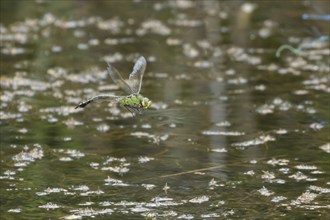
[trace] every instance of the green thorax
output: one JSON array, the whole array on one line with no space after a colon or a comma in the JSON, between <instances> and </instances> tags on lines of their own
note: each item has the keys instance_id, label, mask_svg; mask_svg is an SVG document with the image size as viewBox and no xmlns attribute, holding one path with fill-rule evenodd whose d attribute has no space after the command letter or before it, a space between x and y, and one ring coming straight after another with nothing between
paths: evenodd
<instances>
[{"instance_id":1,"label":"green thorax","mask_svg":"<svg viewBox=\"0 0 330 220\"><path fill-rule=\"evenodd\" d=\"M118 102L122 105L126 107L128 107L138 109L149 109L151 106L152 102L147 98L139 94L131 94L131 95L121 98Z\"/></svg>"},{"instance_id":2,"label":"green thorax","mask_svg":"<svg viewBox=\"0 0 330 220\"><path fill-rule=\"evenodd\" d=\"M123 98L119 100L119 103L124 106L127 106L135 108L142 108L142 101L144 97L142 95L138 94L131 94L131 95L124 97Z\"/></svg>"}]
</instances>

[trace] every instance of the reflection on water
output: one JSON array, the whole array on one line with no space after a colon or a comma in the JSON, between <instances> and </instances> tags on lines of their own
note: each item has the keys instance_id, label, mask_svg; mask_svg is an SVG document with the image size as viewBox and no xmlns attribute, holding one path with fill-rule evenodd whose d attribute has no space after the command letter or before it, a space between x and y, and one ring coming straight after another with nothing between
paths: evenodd
<instances>
[{"instance_id":1,"label":"reflection on water","mask_svg":"<svg viewBox=\"0 0 330 220\"><path fill-rule=\"evenodd\" d=\"M305 15L329 14L329 3L325 1L285 2L238 2L168 0L164 1L99 1L90 3L77 1L18 1L1 3L1 102L0 106L1 126L1 212L4 219L61 218L65 219L98 218L167 218L171 219L244 218L294 218L329 218L329 172L329 54L329 32L328 21L322 17ZM136 117L114 103L97 103L78 110L73 109L80 102L98 94L125 95L118 86L113 84L106 71L106 62L112 63L127 76L134 61L141 55L146 57L148 64L141 92L153 101L153 108ZM282 44L301 49L297 55L284 49L277 58L275 52Z\"/></svg>"}]
</instances>

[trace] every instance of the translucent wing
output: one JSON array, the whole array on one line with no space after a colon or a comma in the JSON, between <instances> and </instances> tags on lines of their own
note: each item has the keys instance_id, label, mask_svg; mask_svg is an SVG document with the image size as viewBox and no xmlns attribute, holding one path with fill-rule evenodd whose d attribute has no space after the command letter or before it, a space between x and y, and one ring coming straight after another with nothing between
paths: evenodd
<instances>
[{"instance_id":1,"label":"translucent wing","mask_svg":"<svg viewBox=\"0 0 330 220\"><path fill-rule=\"evenodd\" d=\"M108 72L115 84L117 84L129 94L135 93L134 92L131 88L129 84L124 80L120 74L117 69L115 69L109 62L108 65L108 69L107 67Z\"/></svg>"},{"instance_id":2,"label":"translucent wing","mask_svg":"<svg viewBox=\"0 0 330 220\"><path fill-rule=\"evenodd\" d=\"M128 80L126 81L130 88L132 92L138 94L140 91L142 83L142 79L146 68L147 63L145 58L142 55L136 62L130 75Z\"/></svg>"}]
</instances>

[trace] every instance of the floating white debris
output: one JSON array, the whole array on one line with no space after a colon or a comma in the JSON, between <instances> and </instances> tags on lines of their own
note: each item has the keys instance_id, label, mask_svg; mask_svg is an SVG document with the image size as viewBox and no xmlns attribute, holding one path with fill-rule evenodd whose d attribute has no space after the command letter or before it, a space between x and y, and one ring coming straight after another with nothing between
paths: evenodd
<instances>
[{"instance_id":1,"label":"floating white debris","mask_svg":"<svg viewBox=\"0 0 330 220\"><path fill-rule=\"evenodd\" d=\"M214 187L220 186L219 185L215 179L213 178L212 178L208 185L210 189L214 189Z\"/></svg>"},{"instance_id":2,"label":"floating white debris","mask_svg":"<svg viewBox=\"0 0 330 220\"><path fill-rule=\"evenodd\" d=\"M201 214L201 218L204 218L202 219L207 218L217 218L222 217L217 213L210 213L208 214Z\"/></svg>"},{"instance_id":3,"label":"floating white debris","mask_svg":"<svg viewBox=\"0 0 330 220\"><path fill-rule=\"evenodd\" d=\"M44 205L38 206L39 208L48 209L46 210L52 209L56 209L62 207L58 205L50 202Z\"/></svg>"},{"instance_id":4,"label":"floating white debris","mask_svg":"<svg viewBox=\"0 0 330 220\"><path fill-rule=\"evenodd\" d=\"M216 149L211 149L211 151L221 153L225 153L228 151L224 148L214 148Z\"/></svg>"},{"instance_id":5,"label":"floating white debris","mask_svg":"<svg viewBox=\"0 0 330 220\"><path fill-rule=\"evenodd\" d=\"M250 146L263 144L270 141L274 141L277 140L273 137L269 135L262 135L252 140L247 141L238 143L233 143L232 146L239 147L246 147Z\"/></svg>"},{"instance_id":6,"label":"floating white debris","mask_svg":"<svg viewBox=\"0 0 330 220\"><path fill-rule=\"evenodd\" d=\"M270 191L265 187L263 186L262 188L258 190L259 193L264 196L268 196L267 197L272 195L275 193Z\"/></svg>"},{"instance_id":7,"label":"floating white debris","mask_svg":"<svg viewBox=\"0 0 330 220\"><path fill-rule=\"evenodd\" d=\"M33 148L33 149L27 152L25 151L23 151L11 158L15 161L27 161L32 162L36 160L37 159L41 159L44 155L44 153L42 149L40 148Z\"/></svg>"},{"instance_id":8,"label":"floating white debris","mask_svg":"<svg viewBox=\"0 0 330 220\"><path fill-rule=\"evenodd\" d=\"M318 170L315 170L310 173L312 174L324 174L326 172Z\"/></svg>"},{"instance_id":9,"label":"floating white debris","mask_svg":"<svg viewBox=\"0 0 330 220\"><path fill-rule=\"evenodd\" d=\"M319 147L319 148L327 153L330 153L330 143L326 143L328 144L325 144Z\"/></svg>"},{"instance_id":10,"label":"floating white debris","mask_svg":"<svg viewBox=\"0 0 330 220\"><path fill-rule=\"evenodd\" d=\"M14 171L6 170L4 173L4 175L9 176L15 175L17 173Z\"/></svg>"},{"instance_id":11,"label":"floating white debris","mask_svg":"<svg viewBox=\"0 0 330 220\"><path fill-rule=\"evenodd\" d=\"M295 90L294 93L296 95L305 95L309 93L308 90Z\"/></svg>"},{"instance_id":12,"label":"floating white debris","mask_svg":"<svg viewBox=\"0 0 330 220\"><path fill-rule=\"evenodd\" d=\"M237 78L230 79L226 82L228 82L228 84L240 85L241 84L245 84L249 81L247 79L242 77L239 77Z\"/></svg>"},{"instance_id":13,"label":"floating white debris","mask_svg":"<svg viewBox=\"0 0 330 220\"><path fill-rule=\"evenodd\" d=\"M231 126L231 123L227 121L224 121L214 124L219 127L227 127Z\"/></svg>"},{"instance_id":14,"label":"floating white debris","mask_svg":"<svg viewBox=\"0 0 330 220\"><path fill-rule=\"evenodd\" d=\"M155 159L150 157L144 156L140 156L138 159L139 163L144 163L148 162L152 160L153 160Z\"/></svg>"},{"instance_id":15,"label":"floating white debris","mask_svg":"<svg viewBox=\"0 0 330 220\"><path fill-rule=\"evenodd\" d=\"M100 201L99 205L104 206L109 206L113 205L113 202L105 201L101 202Z\"/></svg>"},{"instance_id":16,"label":"floating white debris","mask_svg":"<svg viewBox=\"0 0 330 220\"><path fill-rule=\"evenodd\" d=\"M22 210L19 208L15 208L17 209L9 209L8 212L15 213L20 213Z\"/></svg>"},{"instance_id":17,"label":"floating white debris","mask_svg":"<svg viewBox=\"0 0 330 220\"><path fill-rule=\"evenodd\" d=\"M97 126L96 129L97 131L105 133L103 132L106 132L110 130L110 126L106 124L101 124Z\"/></svg>"},{"instance_id":18,"label":"floating white debris","mask_svg":"<svg viewBox=\"0 0 330 220\"><path fill-rule=\"evenodd\" d=\"M19 163L15 163L14 166L17 167L24 167L30 164L28 163L30 162L17 162Z\"/></svg>"},{"instance_id":19,"label":"floating white debris","mask_svg":"<svg viewBox=\"0 0 330 220\"><path fill-rule=\"evenodd\" d=\"M67 162L72 161L74 160L70 157L62 157L58 159L60 160L59 161Z\"/></svg>"},{"instance_id":20,"label":"floating white debris","mask_svg":"<svg viewBox=\"0 0 330 220\"><path fill-rule=\"evenodd\" d=\"M201 196L199 196L189 200L190 203L197 203L199 204L209 201L209 197L205 195Z\"/></svg>"},{"instance_id":21,"label":"floating white debris","mask_svg":"<svg viewBox=\"0 0 330 220\"><path fill-rule=\"evenodd\" d=\"M183 214L179 216L176 218L181 219L186 219L191 220L189 219L194 219L194 215L190 214Z\"/></svg>"},{"instance_id":22,"label":"floating white debris","mask_svg":"<svg viewBox=\"0 0 330 220\"><path fill-rule=\"evenodd\" d=\"M107 20L99 20L97 23L97 27L102 30L106 30L109 31L114 34L120 33L121 29L124 25L124 24L125 23L118 18L117 17Z\"/></svg>"},{"instance_id":23,"label":"floating white debris","mask_svg":"<svg viewBox=\"0 0 330 220\"><path fill-rule=\"evenodd\" d=\"M273 131L277 134L286 134L289 132L285 129L280 129Z\"/></svg>"},{"instance_id":24,"label":"floating white debris","mask_svg":"<svg viewBox=\"0 0 330 220\"><path fill-rule=\"evenodd\" d=\"M270 180L275 179L275 174L272 172L267 171L263 171L263 173L261 177L263 179Z\"/></svg>"},{"instance_id":25,"label":"floating white debris","mask_svg":"<svg viewBox=\"0 0 330 220\"><path fill-rule=\"evenodd\" d=\"M99 195L100 195L105 193L101 190L98 190L94 191L88 191L80 193L81 196L88 196L92 194Z\"/></svg>"},{"instance_id":26,"label":"floating white debris","mask_svg":"<svg viewBox=\"0 0 330 220\"><path fill-rule=\"evenodd\" d=\"M194 63L194 67L203 68L208 68L212 66L212 62L211 64L209 61L201 60L202 61L197 61Z\"/></svg>"},{"instance_id":27,"label":"floating white debris","mask_svg":"<svg viewBox=\"0 0 330 220\"><path fill-rule=\"evenodd\" d=\"M87 50L89 47L89 45L84 43L79 43L77 46L78 49L83 50Z\"/></svg>"},{"instance_id":28,"label":"floating white debris","mask_svg":"<svg viewBox=\"0 0 330 220\"><path fill-rule=\"evenodd\" d=\"M167 38L166 41L167 45L172 46L176 46L182 44L182 41L176 38Z\"/></svg>"},{"instance_id":29,"label":"floating white debris","mask_svg":"<svg viewBox=\"0 0 330 220\"><path fill-rule=\"evenodd\" d=\"M146 212L150 211L150 209L140 206L136 207L129 209L133 212L138 212L138 213L142 212Z\"/></svg>"},{"instance_id":30,"label":"floating white debris","mask_svg":"<svg viewBox=\"0 0 330 220\"><path fill-rule=\"evenodd\" d=\"M266 86L262 84L260 85L256 85L255 88L254 86L255 90L261 91L265 91L266 90Z\"/></svg>"},{"instance_id":31,"label":"floating white debris","mask_svg":"<svg viewBox=\"0 0 330 220\"><path fill-rule=\"evenodd\" d=\"M124 181L116 179L112 178L111 179L108 175L107 179L105 179L105 182L111 184L116 184L121 183Z\"/></svg>"},{"instance_id":32,"label":"floating white debris","mask_svg":"<svg viewBox=\"0 0 330 220\"><path fill-rule=\"evenodd\" d=\"M278 184L284 184L287 182L285 180L281 179L276 179L270 182L274 182Z\"/></svg>"},{"instance_id":33,"label":"floating white debris","mask_svg":"<svg viewBox=\"0 0 330 220\"><path fill-rule=\"evenodd\" d=\"M312 165L296 165L295 168L301 170L317 170L317 167Z\"/></svg>"},{"instance_id":34,"label":"floating white debris","mask_svg":"<svg viewBox=\"0 0 330 220\"><path fill-rule=\"evenodd\" d=\"M102 57L104 58L101 59L108 63L112 63L117 62L123 60L123 55L120 53L116 52L116 53ZM110 40L108 39L106 39L105 42L107 44L109 44L109 42L106 42Z\"/></svg>"},{"instance_id":35,"label":"floating white debris","mask_svg":"<svg viewBox=\"0 0 330 220\"><path fill-rule=\"evenodd\" d=\"M169 28L159 20L149 20L144 22L143 22L140 28L136 30L136 34L140 36L142 36L148 33L148 32L161 35L168 35L171 33L171 29Z\"/></svg>"},{"instance_id":36,"label":"floating white debris","mask_svg":"<svg viewBox=\"0 0 330 220\"><path fill-rule=\"evenodd\" d=\"M252 170L245 172L242 174L247 175L254 176L255 174L256 173Z\"/></svg>"},{"instance_id":37,"label":"floating white debris","mask_svg":"<svg viewBox=\"0 0 330 220\"><path fill-rule=\"evenodd\" d=\"M50 122L56 122L56 118L58 121L58 119L49 114L54 113L55 113L61 116L67 116L72 113L72 106L62 106L58 107L54 107L44 108L39 110L40 113L49 113L48 116L50 120Z\"/></svg>"},{"instance_id":38,"label":"floating white debris","mask_svg":"<svg viewBox=\"0 0 330 220\"><path fill-rule=\"evenodd\" d=\"M92 168L97 169L99 168L99 163L93 162L91 162L90 165Z\"/></svg>"},{"instance_id":39,"label":"floating white debris","mask_svg":"<svg viewBox=\"0 0 330 220\"><path fill-rule=\"evenodd\" d=\"M58 53L62 51L62 47L60 46L58 46L54 45L53 47L52 45L51 51L54 53Z\"/></svg>"},{"instance_id":40,"label":"floating white debris","mask_svg":"<svg viewBox=\"0 0 330 220\"><path fill-rule=\"evenodd\" d=\"M98 39L94 38L92 40L91 38L88 42L88 44L92 46L96 46L100 44L98 43L100 43Z\"/></svg>"},{"instance_id":41,"label":"floating white debris","mask_svg":"<svg viewBox=\"0 0 330 220\"><path fill-rule=\"evenodd\" d=\"M252 3L246 2L243 4L242 4L240 9L244 12L248 14L252 13L257 7L257 5Z\"/></svg>"},{"instance_id":42,"label":"floating white debris","mask_svg":"<svg viewBox=\"0 0 330 220\"><path fill-rule=\"evenodd\" d=\"M67 192L67 190L63 188L49 188L49 187L43 192L46 192L48 194L52 193Z\"/></svg>"},{"instance_id":43,"label":"floating white debris","mask_svg":"<svg viewBox=\"0 0 330 220\"><path fill-rule=\"evenodd\" d=\"M84 203L80 203L77 205L82 206L89 206L94 204L94 202L86 202Z\"/></svg>"},{"instance_id":44,"label":"floating white debris","mask_svg":"<svg viewBox=\"0 0 330 220\"><path fill-rule=\"evenodd\" d=\"M290 170L289 168L280 168L279 171L284 174L288 174Z\"/></svg>"},{"instance_id":45,"label":"floating white debris","mask_svg":"<svg viewBox=\"0 0 330 220\"><path fill-rule=\"evenodd\" d=\"M277 203L287 199L286 197L282 196L276 196L274 197L273 197L271 201Z\"/></svg>"},{"instance_id":46,"label":"floating white debris","mask_svg":"<svg viewBox=\"0 0 330 220\"><path fill-rule=\"evenodd\" d=\"M319 123L312 123L312 125L311 123L309 127L314 130L316 131L320 130L325 126Z\"/></svg>"},{"instance_id":47,"label":"floating white debris","mask_svg":"<svg viewBox=\"0 0 330 220\"><path fill-rule=\"evenodd\" d=\"M204 135L208 135L210 136L214 135L227 136L242 136L246 134L244 132L240 132L232 131L233 132L225 131L220 131L204 130L206 131L202 131L203 136Z\"/></svg>"},{"instance_id":48,"label":"floating white debris","mask_svg":"<svg viewBox=\"0 0 330 220\"><path fill-rule=\"evenodd\" d=\"M70 137L65 137L64 136L63 141L67 142L72 140L72 138Z\"/></svg>"},{"instance_id":49,"label":"floating white debris","mask_svg":"<svg viewBox=\"0 0 330 220\"><path fill-rule=\"evenodd\" d=\"M310 186L309 185L309 189L320 193L323 194L325 194L330 193L330 188L324 188L316 186L312 186L314 185Z\"/></svg>"},{"instance_id":50,"label":"floating white debris","mask_svg":"<svg viewBox=\"0 0 330 220\"><path fill-rule=\"evenodd\" d=\"M113 172L120 173L120 174L127 173L129 170L127 167L117 166L113 167L104 167L100 170L109 170Z\"/></svg>"},{"instance_id":51,"label":"floating white debris","mask_svg":"<svg viewBox=\"0 0 330 220\"><path fill-rule=\"evenodd\" d=\"M69 119L65 121L64 120L64 124L65 124L70 128L74 128L75 126L79 126L85 124L83 122L77 121L71 118Z\"/></svg>"},{"instance_id":52,"label":"floating white debris","mask_svg":"<svg viewBox=\"0 0 330 220\"><path fill-rule=\"evenodd\" d=\"M294 174L289 176L289 178L290 178L294 179L298 181L303 180L305 180L309 177L305 175L299 171Z\"/></svg>"},{"instance_id":53,"label":"floating white debris","mask_svg":"<svg viewBox=\"0 0 330 220\"><path fill-rule=\"evenodd\" d=\"M25 112L23 113L30 111L28 110L32 109L32 106L27 104L24 102L20 102L18 106L19 107L17 107L19 112Z\"/></svg>"},{"instance_id":54,"label":"floating white debris","mask_svg":"<svg viewBox=\"0 0 330 220\"><path fill-rule=\"evenodd\" d=\"M197 20L187 19L183 17L179 18L181 19L177 19L174 21L174 25L178 26L189 27L195 27L200 26L204 23L200 20Z\"/></svg>"},{"instance_id":55,"label":"floating white debris","mask_svg":"<svg viewBox=\"0 0 330 220\"><path fill-rule=\"evenodd\" d=\"M284 159L277 159L273 158L273 159L267 161L267 164L269 164L273 166L279 165L280 166L284 166L288 165L289 161L290 160Z\"/></svg>"},{"instance_id":56,"label":"floating white debris","mask_svg":"<svg viewBox=\"0 0 330 220\"><path fill-rule=\"evenodd\" d=\"M156 186L157 185L151 184L141 184L141 187L142 185L145 189L150 190L154 189Z\"/></svg>"},{"instance_id":57,"label":"floating white debris","mask_svg":"<svg viewBox=\"0 0 330 220\"><path fill-rule=\"evenodd\" d=\"M174 198L165 197L155 197L150 200L157 203L159 202L170 201L174 200L172 199Z\"/></svg>"},{"instance_id":58,"label":"floating white debris","mask_svg":"<svg viewBox=\"0 0 330 220\"><path fill-rule=\"evenodd\" d=\"M163 136L159 136L152 134L150 134L146 132L132 132L131 135L134 136L139 137L137 138L145 137L149 137L147 138L152 139L153 143L159 144L161 142L159 141L164 141L168 139L169 135L167 134L161 135Z\"/></svg>"},{"instance_id":59,"label":"floating white debris","mask_svg":"<svg viewBox=\"0 0 330 220\"><path fill-rule=\"evenodd\" d=\"M102 164L104 165L117 161L117 162L121 162L122 163L126 162L126 158L120 158L114 157L110 157Z\"/></svg>"},{"instance_id":60,"label":"floating white debris","mask_svg":"<svg viewBox=\"0 0 330 220\"><path fill-rule=\"evenodd\" d=\"M144 124L140 126L143 128L146 129L149 129L153 127L149 124Z\"/></svg>"},{"instance_id":61,"label":"floating white debris","mask_svg":"<svg viewBox=\"0 0 330 220\"><path fill-rule=\"evenodd\" d=\"M64 219L69 220L82 219L82 216L73 214L73 215L64 216Z\"/></svg>"},{"instance_id":62,"label":"floating white debris","mask_svg":"<svg viewBox=\"0 0 330 220\"><path fill-rule=\"evenodd\" d=\"M166 181L165 187L164 185L163 189L165 192L166 195L167 193L167 192L170 188L167 183Z\"/></svg>"},{"instance_id":63,"label":"floating white debris","mask_svg":"<svg viewBox=\"0 0 330 220\"><path fill-rule=\"evenodd\" d=\"M256 112L260 114L264 115L268 114L273 113L274 109L274 106L272 105L265 104L261 106L256 109Z\"/></svg>"},{"instance_id":64,"label":"floating white debris","mask_svg":"<svg viewBox=\"0 0 330 220\"><path fill-rule=\"evenodd\" d=\"M85 185L82 185L78 186L74 188L73 189L73 190L82 191L88 191L89 189L89 187Z\"/></svg>"},{"instance_id":65,"label":"floating white debris","mask_svg":"<svg viewBox=\"0 0 330 220\"><path fill-rule=\"evenodd\" d=\"M176 124L175 123L171 123L170 125L169 123L169 127L174 128L176 127Z\"/></svg>"},{"instance_id":66,"label":"floating white debris","mask_svg":"<svg viewBox=\"0 0 330 220\"><path fill-rule=\"evenodd\" d=\"M307 203L307 204L312 202L318 195L319 194L312 193L308 191L306 192L305 192L297 198L297 200L292 201L291 204L298 205L302 203Z\"/></svg>"},{"instance_id":67,"label":"floating white debris","mask_svg":"<svg viewBox=\"0 0 330 220\"><path fill-rule=\"evenodd\" d=\"M85 156L85 154L77 150L73 149L69 149L64 152L72 157L76 158L80 158Z\"/></svg>"},{"instance_id":68,"label":"floating white debris","mask_svg":"<svg viewBox=\"0 0 330 220\"><path fill-rule=\"evenodd\" d=\"M190 44L188 43L187 43L183 45L183 54L188 57L190 58L194 58L198 56L199 55L199 51Z\"/></svg>"}]
</instances>

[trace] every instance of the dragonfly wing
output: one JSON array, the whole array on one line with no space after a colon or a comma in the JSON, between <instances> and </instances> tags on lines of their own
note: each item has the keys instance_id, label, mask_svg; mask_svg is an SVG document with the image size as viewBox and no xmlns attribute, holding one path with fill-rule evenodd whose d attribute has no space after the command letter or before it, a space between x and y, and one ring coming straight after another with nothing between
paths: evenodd
<instances>
[{"instance_id":1,"label":"dragonfly wing","mask_svg":"<svg viewBox=\"0 0 330 220\"><path fill-rule=\"evenodd\" d=\"M134 93L138 94L140 91L142 83L142 79L146 68L147 63L146 60L142 55L136 62L131 73L127 82L133 93Z\"/></svg>"},{"instance_id":2,"label":"dragonfly wing","mask_svg":"<svg viewBox=\"0 0 330 220\"><path fill-rule=\"evenodd\" d=\"M83 108L87 106L89 104L93 102L111 101L115 101L118 102L121 98L120 96L116 96L105 94L100 94L100 95L93 97L85 101L78 104L75 108L75 109L79 108Z\"/></svg>"},{"instance_id":3,"label":"dragonfly wing","mask_svg":"<svg viewBox=\"0 0 330 220\"><path fill-rule=\"evenodd\" d=\"M108 69L107 67L108 72L115 84L117 84L124 90L129 94L130 94L134 93L130 86L122 77L117 69L113 67L109 62L108 65Z\"/></svg>"}]
</instances>

